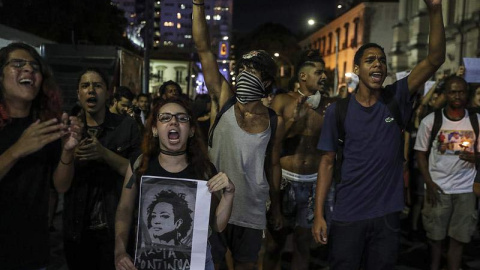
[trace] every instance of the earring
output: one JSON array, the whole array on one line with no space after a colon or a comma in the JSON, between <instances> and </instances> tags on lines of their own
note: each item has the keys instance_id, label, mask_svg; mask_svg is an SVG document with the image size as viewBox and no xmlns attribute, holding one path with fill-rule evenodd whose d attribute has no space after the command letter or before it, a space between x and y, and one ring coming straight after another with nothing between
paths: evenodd
<instances>
[{"instance_id":1,"label":"earring","mask_svg":"<svg viewBox=\"0 0 480 270\"><path fill-rule=\"evenodd\" d=\"M155 131L151 132L153 133L153 137L156 137L154 138L158 137L158 133Z\"/></svg>"},{"instance_id":2,"label":"earring","mask_svg":"<svg viewBox=\"0 0 480 270\"><path fill-rule=\"evenodd\" d=\"M189 136L191 139L194 135L194 133L191 133Z\"/></svg>"}]
</instances>

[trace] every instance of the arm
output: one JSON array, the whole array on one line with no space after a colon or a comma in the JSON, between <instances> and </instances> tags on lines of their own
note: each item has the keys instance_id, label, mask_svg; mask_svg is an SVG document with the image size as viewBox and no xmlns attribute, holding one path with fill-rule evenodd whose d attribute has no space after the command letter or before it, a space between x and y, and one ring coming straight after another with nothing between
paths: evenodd
<instances>
[{"instance_id":1,"label":"arm","mask_svg":"<svg viewBox=\"0 0 480 270\"><path fill-rule=\"evenodd\" d=\"M58 120L54 118L41 123L39 119L36 121L27 128L23 132L19 139L10 147L6 151L0 155L0 183L3 178L20 159L33 153L38 151L46 145L58 139L59 139L67 133L64 129L65 127L63 123L57 124Z\"/></svg>"},{"instance_id":2,"label":"arm","mask_svg":"<svg viewBox=\"0 0 480 270\"><path fill-rule=\"evenodd\" d=\"M212 53L210 46L210 41L207 24L205 17L204 0L194 0L193 8L192 31L193 39L199 56L206 85L211 96L212 96L212 100L218 103L218 108L221 109L225 103L233 94L229 84L221 74L219 71L215 55ZM216 111L211 110L212 115L210 116L214 119L216 115Z\"/></svg>"},{"instance_id":3,"label":"arm","mask_svg":"<svg viewBox=\"0 0 480 270\"><path fill-rule=\"evenodd\" d=\"M214 230L218 232L222 232L225 228L230 218L232 209L235 190L234 184L230 181L225 173L219 173L208 181L207 185L209 188L209 190L212 194L212 203L211 210L214 210L214 216L211 215L211 223ZM220 200L218 203L218 198Z\"/></svg>"},{"instance_id":4,"label":"arm","mask_svg":"<svg viewBox=\"0 0 480 270\"><path fill-rule=\"evenodd\" d=\"M63 143L63 147L60 159L56 168L53 175L53 180L55 188L59 193L64 193L70 188L71 182L73 178L74 172L74 152L75 148L78 144L81 138L81 132L83 125L76 117L69 117L65 112L62 116L62 120L65 124L69 118L71 122L71 125L69 129L69 134L64 138Z\"/></svg>"},{"instance_id":5,"label":"arm","mask_svg":"<svg viewBox=\"0 0 480 270\"><path fill-rule=\"evenodd\" d=\"M269 182L270 188L269 190L272 210L272 215L274 228L278 230L282 227L282 220L280 195L281 175L282 175L281 171L280 158L282 145L282 141L285 133L284 123L282 118L278 116L277 121L277 127L275 137L273 143L272 152L267 154L265 164L265 168L267 180Z\"/></svg>"},{"instance_id":6,"label":"arm","mask_svg":"<svg viewBox=\"0 0 480 270\"><path fill-rule=\"evenodd\" d=\"M128 159L121 156L105 147L100 143L96 137L86 139L86 144L81 144L76 150L76 157L80 160L102 160L106 163L115 171L124 177L128 167L129 166Z\"/></svg>"},{"instance_id":7,"label":"arm","mask_svg":"<svg viewBox=\"0 0 480 270\"><path fill-rule=\"evenodd\" d=\"M331 186L336 152L323 152L320 161L318 172L315 199L314 222L312 229L312 233L314 238L317 243L327 244L327 225L324 216L324 205L330 186Z\"/></svg>"},{"instance_id":8,"label":"arm","mask_svg":"<svg viewBox=\"0 0 480 270\"><path fill-rule=\"evenodd\" d=\"M408 85L411 95L415 94L419 87L427 81L445 61L446 46L445 35L442 13L442 7L441 0L424 0L427 6L429 17L430 28L429 37L429 48L427 58L423 60L415 66L408 78Z\"/></svg>"},{"instance_id":9,"label":"arm","mask_svg":"<svg viewBox=\"0 0 480 270\"><path fill-rule=\"evenodd\" d=\"M131 189L123 188L120 200L117 208L115 222L115 248L114 252L115 260L115 265L116 269L120 269L131 270L136 269L133 264L132 259L127 253L126 250L128 242L128 237L132 221L132 214L134 209L137 190L137 186L135 182ZM129 165L124 179L124 186L128 183L132 174L132 169Z\"/></svg>"},{"instance_id":10,"label":"arm","mask_svg":"<svg viewBox=\"0 0 480 270\"><path fill-rule=\"evenodd\" d=\"M424 179L426 186L426 198L428 203L432 204L432 206L435 206L437 202L438 192L442 192L441 188L436 184L433 181L429 172L428 167L428 161L427 152L421 151L416 150L416 156L419 168L420 171Z\"/></svg>"}]
</instances>

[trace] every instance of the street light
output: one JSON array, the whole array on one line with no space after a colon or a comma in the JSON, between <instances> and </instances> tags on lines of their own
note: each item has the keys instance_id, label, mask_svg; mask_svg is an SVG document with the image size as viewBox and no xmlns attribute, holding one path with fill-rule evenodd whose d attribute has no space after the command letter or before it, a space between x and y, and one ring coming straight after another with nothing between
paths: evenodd
<instances>
[{"instance_id":1,"label":"street light","mask_svg":"<svg viewBox=\"0 0 480 270\"><path fill-rule=\"evenodd\" d=\"M314 19L310 19L307 21L308 25L313 26L315 24L315 20Z\"/></svg>"}]
</instances>

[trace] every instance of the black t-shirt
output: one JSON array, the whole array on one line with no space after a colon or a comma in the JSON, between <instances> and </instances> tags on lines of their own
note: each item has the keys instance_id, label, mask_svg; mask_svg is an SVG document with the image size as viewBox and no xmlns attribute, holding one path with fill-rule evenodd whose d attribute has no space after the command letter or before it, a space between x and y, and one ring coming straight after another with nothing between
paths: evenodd
<instances>
[{"instance_id":1,"label":"black t-shirt","mask_svg":"<svg viewBox=\"0 0 480 270\"><path fill-rule=\"evenodd\" d=\"M47 145L38 151L20 159L0 181L0 269L5 270L39 268L47 266L49 254L48 213L48 196L53 171L58 163L61 152L61 142L58 140ZM0 154L2 154L17 141L24 131L33 121L29 118L14 119L0 130Z\"/></svg>"}]
</instances>

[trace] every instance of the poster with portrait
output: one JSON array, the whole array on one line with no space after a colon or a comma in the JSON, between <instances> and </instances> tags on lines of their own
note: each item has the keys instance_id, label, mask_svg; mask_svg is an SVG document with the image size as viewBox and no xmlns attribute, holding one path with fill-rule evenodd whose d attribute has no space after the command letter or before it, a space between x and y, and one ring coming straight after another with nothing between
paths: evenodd
<instances>
[{"instance_id":1,"label":"poster with portrait","mask_svg":"<svg viewBox=\"0 0 480 270\"><path fill-rule=\"evenodd\" d=\"M437 154L444 155L459 155L462 151L474 152L474 140L475 136L473 130L445 130L441 129L434 141L437 143Z\"/></svg>"},{"instance_id":2,"label":"poster with portrait","mask_svg":"<svg viewBox=\"0 0 480 270\"><path fill-rule=\"evenodd\" d=\"M211 196L206 185L206 181L201 180L170 178L151 176L142 176L140 186L138 220L135 254L135 266L140 270L178 269L185 270L203 270L205 265Z\"/></svg>"}]
</instances>

